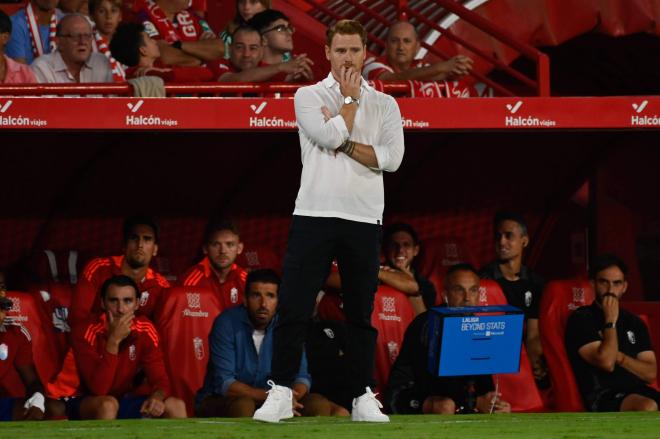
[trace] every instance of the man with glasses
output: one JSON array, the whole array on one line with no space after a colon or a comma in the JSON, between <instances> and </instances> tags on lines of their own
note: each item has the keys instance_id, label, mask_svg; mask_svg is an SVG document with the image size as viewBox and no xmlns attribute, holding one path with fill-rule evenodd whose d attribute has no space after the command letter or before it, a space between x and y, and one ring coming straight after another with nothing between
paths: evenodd
<instances>
[{"instance_id":1,"label":"man with glasses","mask_svg":"<svg viewBox=\"0 0 660 439\"><path fill-rule=\"evenodd\" d=\"M295 27L291 24L288 17L283 13L277 10L269 9L255 15L250 21L250 25L260 32L262 37L263 51L263 57L261 61L263 65L272 65L293 60L301 67L300 72L289 77L284 71L269 80L273 82L302 81L313 81L313 73L311 67L313 64L312 60L308 58L306 54L292 55L294 48L293 35L295 31Z\"/></svg>"},{"instance_id":2,"label":"man with glasses","mask_svg":"<svg viewBox=\"0 0 660 439\"><path fill-rule=\"evenodd\" d=\"M103 54L92 52L92 29L88 19L83 14L70 14L63 17L57 25L56 35L57 49L49 54L40 56L32 63L31 67L40 83L89 83L114 82L109 61Z\"/></svg>"},{"instance_id":3,"label":"man with glasses","mask_svg":"<svg viewBox=\"0 0 660 439\"><path fill-rule=\"evenodd\" d=\"M565 334L566 348L585 407L588 411L657 411L660 403L660 392L648 385L656 379L657 371L656 358L651 345L648 329L640 318L620 308L620 301L628 287L626 279L627 268L623 261L613 255L604 255L596 259L590 270L590 276L596 299L591 305L582 307L569 316Z\"/></svg>"},{"instance_id":4,"label":"man with glasses","mask_svg":"<svg viewBox=\"0 0 660 439\"><path fill-rule=\"evenodd\" d=\"M218 63L219 82L292 82L311 74L311 61L306 57L299 57L286 61L280 61L274 64L263 64L264 48L261 33L249 25L243 25L236 29L233 35L229 60L223 60Z\"/></svg>"}]
</instances>

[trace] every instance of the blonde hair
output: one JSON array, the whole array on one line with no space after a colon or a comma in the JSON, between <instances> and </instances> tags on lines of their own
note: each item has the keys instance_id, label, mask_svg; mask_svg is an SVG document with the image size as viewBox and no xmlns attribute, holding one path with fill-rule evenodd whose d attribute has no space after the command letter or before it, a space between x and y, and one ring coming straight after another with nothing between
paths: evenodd
<instances>
[{"instance_id":1,"label":"blonde hair","mask_svg":"<svg viewBox=\"0 0 660 439\"><path fill-rule=\"evenodd\" d=\"M327 29L326 34L326 45L330 48L333 37L337 34L352 35L359 35L363 45L366 45L367 41L367 33L361 23L355 20L344 19L337 22L332 26Z\"/></svg>"}]
</instances>

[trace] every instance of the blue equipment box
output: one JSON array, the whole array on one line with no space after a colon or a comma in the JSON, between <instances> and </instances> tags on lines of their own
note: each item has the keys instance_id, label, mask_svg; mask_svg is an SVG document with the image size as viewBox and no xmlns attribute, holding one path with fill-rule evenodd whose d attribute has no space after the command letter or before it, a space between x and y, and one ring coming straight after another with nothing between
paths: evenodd
<instances>
[{"instance_id":1,"label":"blue equipment box","mask_svg":"<svg viewBox=\"0 0 660 439\"><path fill-rule=\"evenodd\" d=\"M501 306L453 307L434 307L429 312L429 343L428 362L429 372L435 376L452 376L515 373L519 371L523 326L523 311L510 305Z\"/></svg>"}]
</instances>

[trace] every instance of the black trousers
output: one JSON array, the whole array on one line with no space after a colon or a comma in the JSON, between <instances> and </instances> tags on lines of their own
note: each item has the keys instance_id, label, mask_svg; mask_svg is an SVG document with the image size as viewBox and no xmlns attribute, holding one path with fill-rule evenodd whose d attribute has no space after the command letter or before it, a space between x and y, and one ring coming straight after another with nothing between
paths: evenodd
<instances>
[{"instance_id":1,"label":"black trousers","mask_svg":"<svg viewBox=\"0 0 660 439\"><path fill-rule=\"evenodd\" d=\"M347 320L347 337L346 356L351 368L349 387L352 394L357 397L365 392L365 387L373 385L374 355L377 330L370 325L374 297L378 282L379 258L382 230L381 225L330 218L293 216L283 268L283 278L279 291L278 322L274 330L274 348L271 377L278 384L290 386L299 369L308 324L314 308L316 297L328 276L333 258L337 259L342 286L344 309Z\"/></svg>"}]
</instances>

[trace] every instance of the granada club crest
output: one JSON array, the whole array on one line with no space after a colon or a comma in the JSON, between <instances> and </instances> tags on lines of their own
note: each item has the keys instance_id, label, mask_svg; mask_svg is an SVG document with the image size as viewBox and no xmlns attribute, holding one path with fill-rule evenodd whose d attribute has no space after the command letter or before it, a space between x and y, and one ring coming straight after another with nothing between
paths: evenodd
<instances>
[{"instance_id":1,"label":"granada club crest","mask_svg":"<svg viewBox=\"0 0 660 439\"><path fill-rule=\"evenodd\" d=\"M205 356L204 346L203 341L203 339L199 337L194 337L192 341L193 341L193 345L194 349L195 357L198 360L203 360Z\"/></svg>"}]
</instances>

